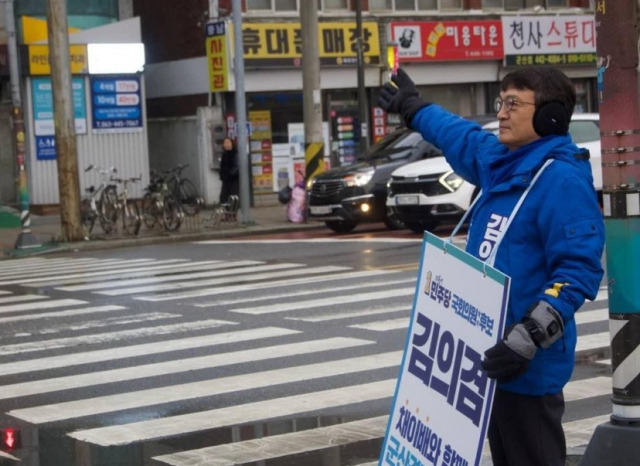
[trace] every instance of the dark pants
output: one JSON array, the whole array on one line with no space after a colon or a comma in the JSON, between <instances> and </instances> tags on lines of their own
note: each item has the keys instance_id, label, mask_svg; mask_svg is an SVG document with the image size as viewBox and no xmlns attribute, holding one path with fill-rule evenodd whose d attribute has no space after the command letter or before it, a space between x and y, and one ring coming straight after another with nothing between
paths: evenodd
<instances>
[{"instance_id":1,"label":"dark pants","mask_svg":"<svg viewBox=\"0 0 640 466\"><path fill-rule=\"evenodd\" d=\"M496 389L488 434L492 457L494 466L564 466L566 457L566 445L564 433L562 426L562 418L564 411L564 398L562 392L556 395L540 396L531 396L516 394Z\"/></svg>"},{"instance_id":2,"label":"dark pants","mask_svg":"<svg viewBox=\"0 0 640 466\"><path fill-rule=\"evenodd\" d=\"M239 179L233 179L229 181L223 181L220 194L220 203L227 203L230 195L239 195Z\"/></svg>"}]
</instances>

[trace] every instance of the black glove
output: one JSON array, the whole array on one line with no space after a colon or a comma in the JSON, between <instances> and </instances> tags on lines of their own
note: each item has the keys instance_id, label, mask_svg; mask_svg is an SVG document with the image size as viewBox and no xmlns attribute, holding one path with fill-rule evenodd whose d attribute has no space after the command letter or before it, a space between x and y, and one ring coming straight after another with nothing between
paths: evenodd
<instances>
[{"instance_id":1,"label":"black glove","mask_svg":"<svg viewBox=\"0 0 640 466\"><path fill-rule=\"evenodd\" d=\"M507 329L505 336L502 340L485 352L485 358L482 362L483 369L487 372L487 376L501 382L507 382L513 380L522 375L526 371L538 348L547 348L563 335L564 325L560 314L548 303L540 301L531 307L521 323L516 324Z\"/></svg>"},{"instance_id":2,"label":"black glove","mask_svg":"<svg viewBox=\"0 0 640 466\"><path fill-rule=\"evenodd\" d=\"M407 127L409 127L414 115L423 107L430 104L420 100L418 91L414 83L404 70L399 67L397 74L393 75L391 79L392 83L386 82L381 90L376 104L389 113L397 113L401 115Z\"/></svg>"}]
</instances>

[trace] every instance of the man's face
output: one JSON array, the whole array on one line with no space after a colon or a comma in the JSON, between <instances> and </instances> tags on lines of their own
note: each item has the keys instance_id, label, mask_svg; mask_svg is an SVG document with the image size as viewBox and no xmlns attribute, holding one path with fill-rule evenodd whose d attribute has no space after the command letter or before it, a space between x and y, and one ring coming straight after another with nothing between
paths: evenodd
<instances>
[{"instance_id":1,"label":"man's face","mask_svg":"<svg viewBox=\"0 0 640 466\"><path fill-rule=\"evenodd\" d=\"M519 90L514 88L510 88L500 93L500 98L502 101L502 107L497 115L499 122L499 140L511 150L514 150L535 140L541 137L534 131L533 124L533 115L535 111L535 93L531 90Z\"/></svg>"}]
</instances>

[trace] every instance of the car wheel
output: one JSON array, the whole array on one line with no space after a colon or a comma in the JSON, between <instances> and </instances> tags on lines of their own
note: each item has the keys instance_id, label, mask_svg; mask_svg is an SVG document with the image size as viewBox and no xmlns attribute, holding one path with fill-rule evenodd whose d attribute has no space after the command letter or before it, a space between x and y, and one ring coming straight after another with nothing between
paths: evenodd
<instances>
[{"instance_id":1,"label":"car wheel","mask_svg":"<svg viewBox=\"0 0 640 466\"><path fill-rule=\"evenodd\" d=\"M334 220L330 221L326 221L325 223L328 228L337 233L347 233L353 230L357 226L357 222L342 220Z\"/></svg>"},{"instance_id":2,"label":"car wheel","mask_svg":"<svg viewBox=\"0 0 640 466\"><path fill-rule=\"evenodd\" d=\"M394 230L401 229L405 228L405 224L398 217L391 208L388 208L384 217L383 222L389 230Z\"/></svg>"},{"instance_id":3,"label":"car wheel","mask_svg":"<svg viewBox=\"0 0 640 466\"><path fill-rule=\"evenodd\" d=\"M405 226L415 233L423 234L425 230L426 231L433 231L438 225L440 221L431 219L426 221L416 222L407 222Z\"/></svg>"}]
</instances>

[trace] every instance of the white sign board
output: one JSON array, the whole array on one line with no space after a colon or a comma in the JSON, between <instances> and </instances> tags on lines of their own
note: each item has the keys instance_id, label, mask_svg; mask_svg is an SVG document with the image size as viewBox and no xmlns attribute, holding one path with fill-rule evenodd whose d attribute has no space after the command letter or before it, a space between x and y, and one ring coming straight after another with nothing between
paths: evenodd
<instances>
[{"instance_id":1,"label":"white sign board","mask_svg":"<svg viewBox=\"0 0 640 466\"><path fill-rule=\"evenodd\" d=\"M453 245L427 232L423 242L418 279L402 364L379 464L386 466L414 465L419 466L439 466L456 464L479 465L489 420L496 382L488 378L481 367L484 351L494 345L503 334L510 281L508 277Z\"/></svg>"}]
</instances>

